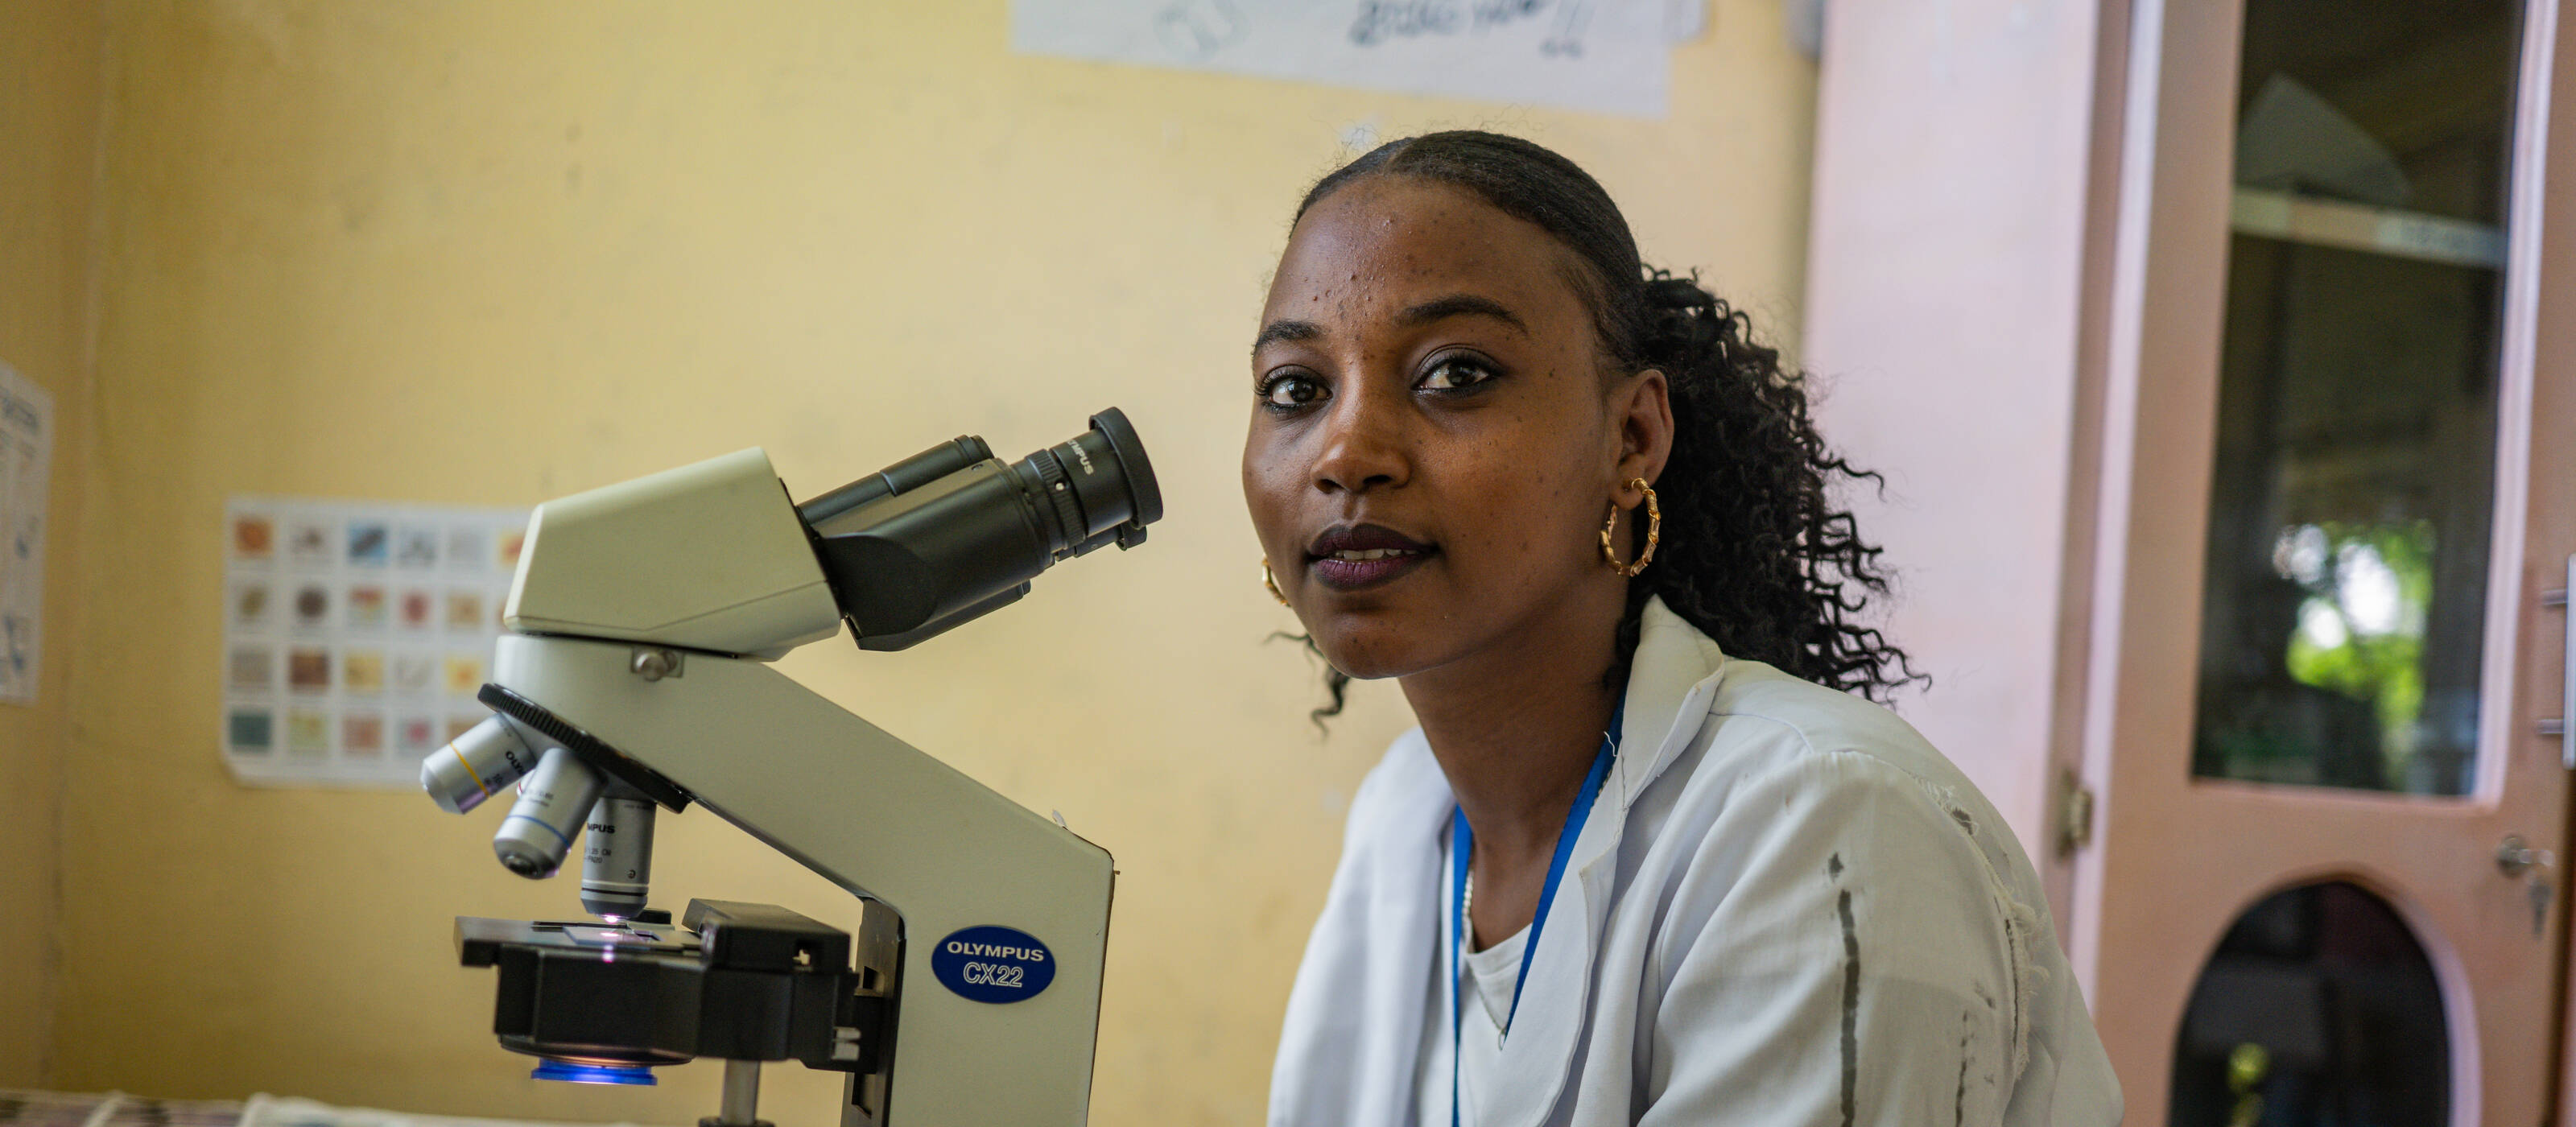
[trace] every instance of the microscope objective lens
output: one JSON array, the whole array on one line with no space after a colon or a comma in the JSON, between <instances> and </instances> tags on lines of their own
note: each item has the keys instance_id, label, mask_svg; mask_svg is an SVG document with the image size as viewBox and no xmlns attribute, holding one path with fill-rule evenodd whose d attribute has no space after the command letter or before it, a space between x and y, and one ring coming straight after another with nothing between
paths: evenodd
<instances>
[{"instance_id":1,"label":"microscope objective lens","mask_svg":"<svg viewBox=\"0 0 2576 1127\"><path fill-rule=\"evenodd\" d=\"M604 787L604 780L564 747L548 748L535 771L520 783L520 793L494 839L494 851L505 867L521 876L536 879L550 876L558 870Z\"/></svg>"},{"instance_id":2,"label":"microscope objective lens","mask_svg":"<svg viewBox=\"0 0 2576 1127\"><path fill-rule=\"evenodd\" d=\"M538 765L539 755L513 722L497 715L489 717L423 760L421 768L422 787L442 809L454 814L468 812L530 773Z\"/></svg>"},{"instance_id":3,"label":"microscope objective lens","mask_svg":"<svg viewBox=\"0 0 2576 1127\"><path fill-rule=\"evenodd\" d=\"M623 788L598 800L588 820L580 898L586 911L614 922L631 917L645 908L649 888L652 844L657 809L650 800Z\"/></svg>"}]
</instances>

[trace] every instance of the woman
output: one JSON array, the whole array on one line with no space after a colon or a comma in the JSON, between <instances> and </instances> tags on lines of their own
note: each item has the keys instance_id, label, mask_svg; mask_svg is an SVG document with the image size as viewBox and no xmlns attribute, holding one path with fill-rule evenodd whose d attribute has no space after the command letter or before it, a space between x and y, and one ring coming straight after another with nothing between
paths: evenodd
<instances>
[{"instance_id":1,"label":"woman","mask_svg":"<svg viewBox=\"0 0 2576 1127\"><path fill-rule=\"evenodd\" d=\"M1390 142L1324 178L1302 202L1253 346L1254 409L1243 476L1272 594L1294 609L1331 665L1334 698L1348 677L1397 679L1422 726L1397 741L1354 798L1343 856L1293 990L1270 1103L1273 1127L1595 1124L2111 1124L2118 1090L2053 934L2039 883L2003 821L1961 774L1897 717L1843 690L1883 691L1911 677L1902 655L1850 616L1886 582L1827 486L1852 472L1815 435L1801 384L1746 335L1746 320L1690 281L1645 270L1624 219L1596 181L1555 153L1516 138L1459 131Z\"/></svg>"}]
</instances>

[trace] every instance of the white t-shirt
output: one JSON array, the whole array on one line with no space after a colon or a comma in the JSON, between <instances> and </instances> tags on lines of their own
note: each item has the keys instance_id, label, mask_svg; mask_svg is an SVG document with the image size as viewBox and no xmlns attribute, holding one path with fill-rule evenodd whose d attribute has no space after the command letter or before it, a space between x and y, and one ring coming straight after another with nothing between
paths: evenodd
<instances>
[{"instance_id":1,"label":"white t-shirt","mask_svg":"<svg viewBox=\"0 0 2576 1127\"><path fill-rule=\"evenodd\" d=\"M1476 1124L1498 1062L1529 931L1527 926L1486 950L1466 953L1457 985L1461 1005L1455 1014L1465 1051L1456 1071L1460 1127ZM1450 1121L1452 1038L1450 997L1436 974L1429 994L1415 1081L1417 1120L1420 1127L1445 1127ZM1452 961L1443 957L1438 964L1446 968ZM1444 873L1451 862L1444 857Z\"/></svg>"}]
</instances>

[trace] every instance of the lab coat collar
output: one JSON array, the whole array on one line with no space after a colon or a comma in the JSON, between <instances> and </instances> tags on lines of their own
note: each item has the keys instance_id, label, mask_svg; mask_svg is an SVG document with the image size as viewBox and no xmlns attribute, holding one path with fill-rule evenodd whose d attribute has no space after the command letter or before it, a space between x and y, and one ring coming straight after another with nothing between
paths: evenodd
<instances>
[{"instance_id":1,"label":"lab coat collar","mask_svg":"<svg viewBox=\"0 0 2576 1127\"><path fill-rule=\"evenodd\" d=\"M1640 640L1633 656L1625 695L1622 741L1614 771L1616 787L1604 787L1605 796L1615 790L1623 813L1700 731L1728 659L1706 635L1668 609L1660 597L1652 597L1642 609Z\"/></svg>"},{"instance_id":2,"label":"lab coat collar","mask_svg":"<svg viewBox=\"0 0 2576 1127\"><path fill-rule=\"evenodd\" d=\"M1615 892L1616 865L1601 862L1616 855L1633 802L1701 731L1727 659L1713 642L1654 598L1647 602L1625 696L1622 738L1610 785L1603 786L1569 856L1568 872L1551 907L1543 944L1525 982L1511 1036L1504 1044L1488 1108L1493 1127L1537 1127L1554 1109L1572 1072L1572 1057L1583 1040L1594 980L1593 961Z\"/></svg>"}]
</instances>

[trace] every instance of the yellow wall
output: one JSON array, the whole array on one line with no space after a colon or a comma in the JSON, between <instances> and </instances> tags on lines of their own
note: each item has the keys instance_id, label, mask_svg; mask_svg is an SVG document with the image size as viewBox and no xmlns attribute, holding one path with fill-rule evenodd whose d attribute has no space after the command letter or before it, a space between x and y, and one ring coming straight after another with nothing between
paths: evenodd
<instances>
[{"instance_id":1,"label":"yellow wall","mask_svg":"<svg viewBox=\"0 0 2576 1127\"><path fill-rule=\"evenodd\" d=\"M1071 435L1097 407L1124 406L1155 456L1170 514L1141 551L1088 557L1046 575L1024 604L906 655L862 655L840 641L789 658L793 675L1114 851L1121 871L1093 1106L1101 1124L1256 1123L1288 981L1330 872L1349 791L1406 719L1391 686L1371 686L1325 740L1302 717L1319 692L1305 657L1264 635L1293 623L1261 593L1235 470L1249 393L1243 355L1294 198L1341 154L1344 129L1489 125L1529 133L1589 164L1625 202L1655 259L1695 265L1781 328L1795 323L1814 69L1786 48L1775 0L1721 0L1710 37L1677 50L1672 120L1645 122L1009 55L1001 0L973 3L111 3L97 478L91 483L76 741L68 760L57 1085L195 1096L265 1090L426 1110L687 1122L714 1109L714 1069L696 1065L641 1093L538 1085L487 1037L490 976L453 966L451 915L570 915L571 882L523 883L490 860L491 817L447 818L416 794L246 790L228 780L215 753L220 506L235 492L517 505L757 443L806 496L958 432L983 433L1010 456ZM663 822L656 900L761 899L844 920L834 892L701 811ZM783 1123L813 1122L829 1080L778 1068L763 1107Z\"/></svg>"},{"instance_id":2,"label":"yellow wall","mask_svg":"<svg viewBox=\"0 0 2576 1127\"><path fill-rule=\"evenodd\" d=\"M55 992L58 853L63 762L72 722L71 687L78 595L79 506L89 390L89 202L96 169L103 31L98 6L89 0L13 3L0 30L0 358L51 394L55 413L48 530L46 591L38 698L30 705L0 705L0 1088L37 1086L45 1076Z\"/></svg>"}]
</instances>

